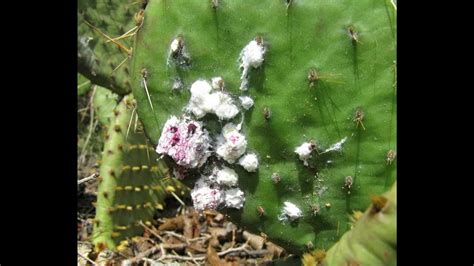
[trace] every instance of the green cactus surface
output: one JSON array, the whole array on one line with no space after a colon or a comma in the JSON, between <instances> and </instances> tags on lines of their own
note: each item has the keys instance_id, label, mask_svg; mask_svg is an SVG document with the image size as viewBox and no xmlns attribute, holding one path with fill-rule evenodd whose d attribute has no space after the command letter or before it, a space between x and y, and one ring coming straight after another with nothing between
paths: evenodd
<instances>
[{"instance_id":1,"label":"green cactus surface","mask_svg":"<svg viewBox=\"0 0 474 266\"><path fill-rule=\"evenodd\" d=\"M93 103L94 109L97 116L100 122L104 127L108 127L114 117L114 110L117 106L119 96L108 89L103 87L97 86L94 94Z\"/></svg>"},{"instance_id":2,"label":"green cactus surface","mask_svg":"<svg viewBox=\"0 0 474 266\"><path fill-rule=\"evenodd\" d=\"M90 91L92 87L90 80L89 80L79 73L77 75L77 81L78 87L77 92L77 96L81 96L84 95Z\"/></svg>"},{"instance_id":3,"label":"green cactus surface","mask_svg":"<svg viewBox=\"0 0 474 266\"><path fill-rule=\"evenodd\" d=\"M238 96L249 95L256 103L247 111L240 109L244 116L241 132L248 138L247 152L255 152L259 159L258 171L250 174L237 164L227 165L239 174L239 187L245 192L245 203L242 209L224 209L238 224L254 232L264 232L272 241L299 255L309 246L328 250L349 228L349 214L356 210L363 210L370 204L370 195L379 195L391 187L396 178L395 152L388 158L388 152L396 149L396 74L395 70L396 50L396 11L389 0L277 1L273 0L219 1L187 1L150 0L146 8L144 23L135 39L131 78L133 94L137 101L137 110L146 133L153 145L157 144L166 121L173 115L180 117L191 96L189 89L196 80L221 76L225 82L225 90L238 101ZM240 91L242 73L238 60L242 49L253 39L264 43L266 50L263 63L259 68L250 68L247 91ZM182 39L188 55L182 64L169 64L170 45L176 37ZM293 222L282 222L278 218L286 201L293 203L302 211L302 217ZM213 114L208 114L201 119L212 136L218 135L227 121L221 121ZM316 147L307 165L297 157L295 149L311 139ZM345 138L341 151L324 151ZM176 80L182 80L183 90L172 89ZM274 183L270 177L277 172L282 181ZM242 120L240 114L229 120L237 124ZM264 215L256 211L259 206L264 210Z\"/></svg>"},{"instance_id":4,"label":"green cactus surface","mask_svg":"<svg viewBox=\"0 0 474 266\"><path fill-rule=\"evenodd\" d=\"M117 40L122 46L122 49L115 43L110 41L104 34L111 38L115 38L123 35L136 26L135 14L137 14L141 8L141 2L137 1L121 0L80 0L78 4L78 71L86 77L93 83L110 89L119 94L124 95L131 91L129 78L130 74L130 62L132 38L130 37Z\"/></svg>"},{"instance_id":5,"label":"green cactus surface","mask_svg":"<svg viewBox=\"0 0 474 266\"><path fill-rule=\"evenodd\" d=\"M156 161L157 157L140 128L135 129L133 125L127 130L131 120L133 100L132 96L126 96L112 112L112 118L108 127L100 169L99 185L96 208L96 213L93 236L93 241L98 251L104 248L115 249L126 240L143 233L143 225L152 225L153 217L157 209L162 210L164 206L164 199L168 194L167 187L171 186L175 193L184 195L186 188L175 179L169 178L169 174L157 165ZM103 102L106 97L100 97L94 101Z\"/></svg>"},{"instance_id":6,"label":"green cactus surface","mask_svg":"<svg viewBox=\"0 0 474 266\"><path fill-rule=\"evenodd\" d=\"M396 182L389 191L381 196L373 198L373 202L360 219L356 223L353 229L344 234L338 242L328 250L325 259L321 265L396 265L397 247L396 235L397 209Z\"/></svg>"}]
</instances>

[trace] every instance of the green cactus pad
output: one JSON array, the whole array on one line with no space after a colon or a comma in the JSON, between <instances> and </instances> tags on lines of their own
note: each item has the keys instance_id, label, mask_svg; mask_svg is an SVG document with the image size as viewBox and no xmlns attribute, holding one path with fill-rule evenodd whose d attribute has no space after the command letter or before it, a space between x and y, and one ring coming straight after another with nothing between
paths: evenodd
<instances>
[{"instance_id":1,"label":"green cactus pad","mask_svg":"<svg viewBox=\"0 0 474 266\"><path fill-rule=\"evenodd\" d=\"M157 157L140 128L127 130L132 112L130 108L132 101L131 96L126 96L117 106L112 113L113 117L106 136L106 140L100 170L99 184L96 208L96 213L93 236L93 241L98 251L104 248L114 249L124 240L142 234L144 229L140 222L146 225L153 222L153 216L157 209L163 209L165 196L167 196L166 187L172 186L177 194L187 190L179 181L174 179L156 163Z\"/></svg>"},{"instance_id":2,"label":"green cactus pad","mask_svg":"<svg viewBox=\"0 0 474 266\"><path fill-rule=\"evenodd\" d=\"M362 210L369 205L370 195L381 194L392 185L396 177L396 160L387 161L387 152L396 148L395 44L396 40L396 13L389 1L360 0L312 1L305 0L285 1L264 0L254 1L220 1L217 8L212 7L211 1L176 1L152 0L147 5L144 24L135 40L132 74L132 89L138 105L138 112L150 140L157 145L164 124L171 115L181 116L190 98L189 88L194 81L220 76L225 80L226 90L234 96L249 95L256 104L246 112L242 130L248 140L247 151L258 153L260 165L257 173L248 173L240 165L230 165L239 175L239 186L245 193L246 200L243 210L224 209L232 218L242 226L256 233L261 232L291 252L301 253L311 241L314 247L327 249L349 229L349 215L354 210ZM242 93L238 59L242 49L257 36L262 37L267 49L263 65L250 71L248 91ZM299 159L294 149L309 140L315 140L321 152L347 136L341 152L313 153L308 167ZM183 39L190 59L185 66L167 64L171 42L179 36ZM303 217L291 223L278 221L284 201L291 201L303 211ZM218 134L225 123L219 121L215 115L209 114L203 118L212 135ZM175 79L181 79L185 87L182 91L172 91ZM275 185L271 179L272 173L279 173L282 181ZM347 176L352 176L353 185L349 188L345 184ZM257 212L257 207L262 207L266 213L261 217ZM146 89L143 85L143 69L146 69ZM357 109L363 111L359 114L360 122L355 121ZM240 114L232 122L240 123ZM265 118L264 109L272 113Z\"/></svg>"},{"instance_id":3,"label":"green cactus pad","mask_svg":"<svg viewBox=\"0 0 474 266\"><path fill-rule=\"evenodd\" d=\"M126 59L128 54L119 49L113 42L107 42L107 38L91 27L92 26L99 30L111 38L118 37L130 30L135 26L134 15L141 9L141 3L125 0L80 0L78 4L78 71L86 77L93 83L110 89L119 94L124 95L131 91L129 78L130 74L130 59ZM124 45L124 47L130 48L132 43L132 38L127 38L117 41ZM125 60L125 61L119 68L119 66ZM91 26L87 25L88 22Z\"/></svg>"},{"instance_id":4,"label":"green cactus pad","mask_svg":"<svg viewBox=\"0 0 474 266\"><path fill-rule=\"evenodd\" d=\"M78 83L77 92L77 96L82 96L89 92L91 90L92 86L90 80L89 80L79 73L77 75L77 85Z\"/></svg>"},{"instance_id":5,"label":"green cactus pad","mask_svg":"<svg viewBox=\"0 0 474 266\"><path fill-rule=\"evenodd\" d=\"M385 193L383 196L387 201L383 207L379 210L374 203L371 205L350 231L345 234L341 238L335 245L328 250L325 260L322 265L396 265L397 246L396 235L397 209L396 182L389 192Z\"/></svg>"},{"instance_id":6,"label":"green cactus pad","mask_svg":"<svg viewBox=\"0 0 474 266\"><path fill-rule=\"evenodd\" d=\"M103 87L97 86L96 87L93 100L93 104L95 112L101 124L105 127L109 126L114 116L114 111L118 103L118 95L107 89Z\"/></svg>"}]
</instances>

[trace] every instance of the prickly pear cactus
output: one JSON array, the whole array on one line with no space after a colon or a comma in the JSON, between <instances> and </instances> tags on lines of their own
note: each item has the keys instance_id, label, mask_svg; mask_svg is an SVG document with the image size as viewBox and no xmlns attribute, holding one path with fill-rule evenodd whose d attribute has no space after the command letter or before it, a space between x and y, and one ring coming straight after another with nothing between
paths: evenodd
<instances>
[{"instance_id":1,"label":"prickly pear cactus","mask_svg":"<svg viewBox=\"0 0 474 266\"><path fill-rule=\"evenodd\" d=\"M215 178L214 167L225 171L217 185L205 187L205 182L197 182L192 192L195 208L220 207L237 222L255 232L261 232L290 251L300 253L309 246L327 249L349 229L349 214L356 210L363 210L370 204L370 196L385 192L396 180L396 114L395 73L396 12L390 1L348 0L324 1L295 0L223 1L150 0L146 8L144 23L135 40L131 79L133 92L138 104L138 112L148 137L173 168L192 170L186 180L196 181L201 175ZM218 190L224 186L235 187L232 192ZM258 163L251 157L241 158L245 154L256 154ZM238 182L232 179L233 171L238 175ZM197 129L201 138L195 138Z\"/></svg>"},{"instance_id":2,"label":"prickly pear cactus","mask_svg":"<svg viewBox=\"0 0 474 266\"><path fill-rule=\"evenodd\" d=\"M82 75L78 73L77 76L77 81L78 87L77 92L77 96L81 96L84 95L89 92L92 86L90 80L89 80Z\"/></svg>"},{"instance_id":3,"label":"prickly pear cactus","mask_svg":"<svg viewBox=\"0 0 474 266\"><path fill-rule=\"evenodd\" d=\"M129 37L114 39L118 37L130 35L135 27L141 24L140 8L143 7L140 1L116 0L80 0L78 3L78 71L92 81L92 83L114 90L116 93L124 95L131 91L129 79L130 71L130 58L132 53L131 46L133 38Z\"/></svg>"},{"instance_id":4,"label":"prickly pear cactus","mask_svg":"<svg viewBox=\"0 0 474 266\"><path fill-rule=\"evenodd\" d=\"M96 208L96 213L93 237L93 241L98 251L105 248L113 249L127 244L127 239L143 233L144 225L151 225L156 210L162 210L164 206L164 198L168 195L167 187L171 187L173 193L184 195L186 188L173 178L156 163L157 156L147 141L143 133L134 126L131 106L133 101L131 96L126 96L114 109L110 125L108 129L100 170L99 184ZM107 107L103 101L111 102L105 96L94 99L96 103L104 103L99 106Z\"/></svg>"},{"instance_id":5,"label":"prickly pear cactus","mask_svg":"<svg viewBox=\"0 0 474 266\"><path fill-rule=\"evenodd\" d=\"M328 251L323 265L396 265L397 247L396 235L397 209L396 182L389 191L380 196L373 196L372 203L366 211L358 220L352 229L341 237L341 239L332 247Z\"/></svg>"},{"instance_id":6,"label":"prickly pear cactus","mask_svg":"<svg viewBox=\"0 0 474 266\"><path fill-rule=\"evenodd\" d=\"M117 106L119 96L108 89L96 85L93 100L93 104L95 112L99 121L104 128L109 126L114 118L114 110ZM106 129L104 134L109 134Z\"/></svg>"}]
</instances>

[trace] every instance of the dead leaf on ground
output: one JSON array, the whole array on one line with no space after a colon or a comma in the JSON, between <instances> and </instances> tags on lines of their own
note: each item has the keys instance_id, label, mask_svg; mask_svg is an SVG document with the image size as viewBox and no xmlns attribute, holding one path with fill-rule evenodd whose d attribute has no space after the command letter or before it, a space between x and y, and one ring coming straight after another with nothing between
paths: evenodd
<instances>
[{"instance_id":1,"label":"dead leaf on ground","mask_svg":"<svg viewBox=\"0 0 474 266\"><path fill-rule=\"evenodd\" d=\"M77 252L81 255L88 258L90 253L92 252L92 244L85 242L78 242L77 248L78 248ZM87 260L80 256L78 256L78 265L84 265L84 266L88 263L90 264Z\"/></svg>"},{"instance_id":2,"label":"dead leaf on ground","mask_svg":"<svg viewBox=\"0 0 474 266\"><path fill-rule=\"evenodd\" d=\"M237 266L241 265L240 260L238 257L231 256L233 257L228 256L225 258L226 264L224 265L229 266Z\"/></svg>"},{"instance_id":3,"label":"dead leaf on ground","mask_svg":"<svg viewBox=\"0 0 474 266\"><path fill-rule=\"evenodd\" d=\"M275 244L270 242L266 242L266 246L268 251L269 251L269 254L272 254L272 259L275 258L279 258L284 256L285 254L285 250L281 247Z\"/></svg>"},{"instance_id":4,"label":"dead leaf on ground","mask_svg":"<svg viewBox=\"0 0 474 266\"><path fill-rule=\"evenodd\" d=\"M226 264L225 260L221 260L213 247L209 245L207 251L207 264L211 265L212 266L225 266Z\"/></svg>"},{"instance_id":5,"label":"dead leaf on ground","mask_svg":"<svg viewBox=\"0 0 474 266\"><path fill-rule=\"evenodd\" d=\"M253 249L258 250L262 249L266 241L263 237L247 232L249 231L244 231L243 234L244 240L248 241L248 243Z\"/></svg>"},{"instance_id":6,"label":"dead leaf on ground","mask_svg":"<svg viewBox=\"0 0 474 266\"><path fill-rule=\"evenodd\" d=\"M192 239L200 236L200 228L199 217L197 212L194 212L191 214L183 216L184 224L183 234L186 239Z\"/></svg>"},{"instance_id":7,"label":"dead leaf on ground","mask_svg":"<svg viewBox=\"0 0 474 266\"><path fill-rule=\"evenodd\" d=\"M161 256L160 247L164 249L165 253L177 257L163 261L167 263L175 262L181 265L193 265L192 257L206 257L201 262L207 265L225 266L244 265L260 265L270 263L275 259L286 255L282 248L268 241L264 234L260 236L240 229L223 215L216 212L199 213L190 208L173 218L160 220L161 225L157 228L149 225L149 230L145 230L144 234L140 237L133 237L126 248L117 253L112 253L106 249L99 253L90 253L89 257L99 265L119 265L126 258L133 263L139 263L145 258L156 260ZM245 248L251 253L234 251L220 257L218 252L242 246L245 242L249 245ZM78 240L83 228L80 226L78 232Z\"/></svg>"},{"instance_id":8,"label":"dead leaf on ground","mask_svg":"<svg viewBox=\"0 0 474 266\"><path fill-rule=\"evenodd\" d=\"M223 221L224 217L224 215L220 213L219 213L214 217L214 221L218 222L219 223Z\"/></svg>"},{"instance_id":9,"label":"dead leaf on ground","mask_svg":"<svg viewBox=\"0 0 474 266\"><path fill-rule=\"evenodd\" d=\"M166 219L164 223L159 226L158 231L165 231L182 230L184 227L184 220L182 215L173 218L167 219Z\"/></svg>"},{"instance_id":10,"label":"dead leaf on ground","mask_svg":"<svg viewBox=\"0 0 474 266\"><path fill-rule=\"evenodd\" d=\"M134 246L134 249L139 253L143 252L153 247L154 246L151 242L150 244L150 239L147 237L134 237L131 242L131 246Z\"/></svg>"},{"instance_id":11,"label":"dead leaf on ground","mask_svg":"<svg viewBox=\"0 0 474 266\"><path fill-rule=\"evenodd\" d=\"M180 244L183 243L183 240L173 236L170 236L165 239L165 244L172 245L176 244Z\"/></svg>"},{"instance_id":12,"label":"dead leaf on ground","mask_svg":"<svg viewBox=\"0 0 474 266\"><path fill-rule=\"evenodd\" d=\"M208 231L211 235L215 236L220 240L228 239L229 237L229 231L224 228L216 227L210 227L209 226Z\"/></svg>"},{"instance_id":13,"label":"dead leaf on ground","mask_svg":"<svg viewBox=\"0 0 474 266\"><path fill-rule=\"evenodd\" d=\"M199 252L200 253L204 253L206 252L206 248L204 247L203 243L198 242L194 242L189 245L188 246L188 250L192 252L193 253Z\"/></svg>"},{"instance_id":14,"label":"dead leaf on ground","mask_svg":"<svg viewBox=\"0 0 474 266\"><path fill-rule=\"evenodd\" d=\"M211 246L215 248L219 247L220 243L216 235L212 235L212 236L209 241L209 244L207 245Z\"/></svg>"}]
</instances>

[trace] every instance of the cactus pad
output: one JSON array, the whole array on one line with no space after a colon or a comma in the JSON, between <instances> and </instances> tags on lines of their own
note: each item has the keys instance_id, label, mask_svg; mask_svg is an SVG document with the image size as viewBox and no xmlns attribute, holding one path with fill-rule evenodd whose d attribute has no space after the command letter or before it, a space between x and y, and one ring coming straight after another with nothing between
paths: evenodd
<instances>
[{"instance_id":1,"label":"cactus pad","mask_svg":"<svg viewBox=\"0 0 474 266\"><path fill-rule=\"evenodd\" d=\"M131 79L133 93L138 105L138 112L146 133L153 144L157 145L165 124L171 116L181 117L184 113L203 122L212 137L217 139L228 122L239 125L243 116L240 133L246 137L246 153L256 153L259 163L256 172L248 172L237 160L233 163L214 154L204 166L195 171L201 173L216 163L233 168L239 177L238 186L244 192L245 202L242 209L223 208L236 222L252 231L265 233L269 238L292 252L301 253L309 245L326 250L349 229L349 214L356 210L363 210L370 203L370 195L380 194L390 188L396 178L396 159L389 160L388 153L396 148L396 116L395 71L396 13L389 1L360 0L312 1L306 0L284 1L265 0L253 1L219 1L218 5L211 5L211 1L177 1L150 0L146 7L144 23L135 40ZM213 77L222 77L224 83L218 83L210 94L220 91L232 99L223 101L221 107L225 104L235 104L241 112L235 116L229 111L220 116L215 106L190 100L199 99L191 87L198 80L206 80L213 86ZM239 105L239 97L249 96L254 102L253 107L248 101ZM202 89L199 95L208 97ZM219 144L214 141L213 146L217 149ZM208 112L203 117L200 110ZM264 215L256 211L262 208ZM234 110L227 105L225 110ZM187 179L195 181L195 176Z\"/></svg>"},{"instance_id":2,"label":"cactus pad","mask_svg":"<svg viewBox=\"0 0 474 266\"><path fill-rule=\"evenodd\" d=\"M111 119L105 139L106 139L100 170L99 184L93 238L97 251L105 248L114 249L128 239L143 233L144 225L152 225L155 211L164 209L164 199L167 195L166 187L171 186L175 189L174 193L184 195L186 188L178 181L174 179L156 163L157 156L138 125L136 129L133 122L132 111L133 101L131 96L126 96L113 110Z\"/></svg>"}]
</instances>

